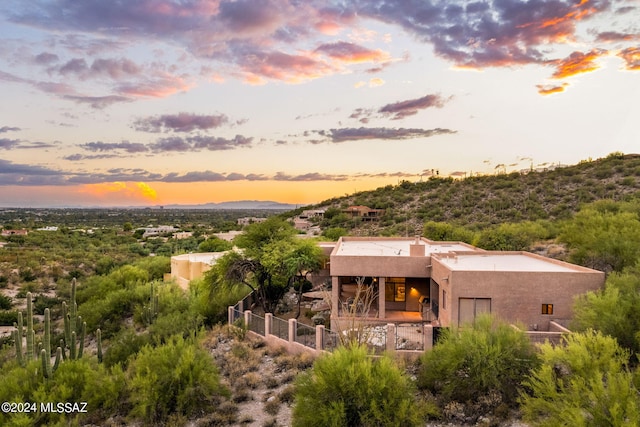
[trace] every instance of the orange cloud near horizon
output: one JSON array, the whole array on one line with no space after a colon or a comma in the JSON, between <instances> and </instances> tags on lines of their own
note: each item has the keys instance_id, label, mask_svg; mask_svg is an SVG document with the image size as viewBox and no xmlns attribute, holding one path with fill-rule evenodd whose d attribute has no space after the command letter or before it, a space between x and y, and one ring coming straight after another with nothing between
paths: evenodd
<instances>
[{"instance_id":1,"label":"orange cloud near horizon","mask_svg":"<svg viewBox=\"0 0 640 427\"><path fill-rule=\"evenodd\" d=\"M565 89L568 84L569 83L564 83L560 85L535 85L538 89L538 93L542 95L550 95L552 94L564 92Z\"/></svg>"},{"instance_id":2,"label":"orange cloud near horizon","mask_svg":"<svg viewBox=\"0 0 640 427\"><path fill-rule=\"evenodd\" d=\"M557 67L556 71L553 73L552 78L556 79L560 79L579 74L594 71L600 67L594 61L598 58L607 54L608 52L602 49L594 49L585 53L575 51L565 59L556 61L555 63Z\"/></svg>"},{"instance_id":3,"label":"orange cloud near horizon","mask_svg":"<svg viewBox=\"0 0 640 427\"><path fill-rule=\"evenodd\" d=\"M125 200L133 202L138 201L154 201L158 198L155 190L147 184L143 182L132 183L130 182L108 182L110 183L87 184L80 187L78 193L85 193L100 199L107 199Z\"/></svg>"}]
</instances>

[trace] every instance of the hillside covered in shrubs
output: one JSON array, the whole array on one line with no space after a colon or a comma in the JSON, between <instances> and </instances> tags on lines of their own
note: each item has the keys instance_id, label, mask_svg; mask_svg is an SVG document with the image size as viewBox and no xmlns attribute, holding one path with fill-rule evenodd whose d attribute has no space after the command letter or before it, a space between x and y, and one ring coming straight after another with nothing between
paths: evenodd
<instances>
[{"instance_id":1,"label":"hillside covered in shrubs","mask_svg":"<svg viewBox=\"0 0 640 427\"><path fill-rule=\"evenodd\" d=\"M340 228L352 235L412 235L421 233L424 222L431 221L463 225L475 230L507 222L567 219L577 212L582 205L603 199L617 201L629 200L640 195L640 154L613 153L605 158L585 160L576 165L557 167L548 170L502 173L456 179L449 177L434 177L416 182L407 181L324 201L313 207L327 210L321 225L323 229ZM340 211L352 205L362 205L374 209L385 209L384 215L378 220L367 222L350 218Z\"/></svg>"}]
</instances>

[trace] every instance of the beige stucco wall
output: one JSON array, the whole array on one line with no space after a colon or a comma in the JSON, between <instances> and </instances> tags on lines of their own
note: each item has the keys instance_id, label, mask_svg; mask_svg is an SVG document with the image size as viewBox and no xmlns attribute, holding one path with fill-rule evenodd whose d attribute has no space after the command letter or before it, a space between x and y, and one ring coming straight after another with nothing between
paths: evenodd
<instances>
[{"instance_id":1,"label":"beige stucco wall","mask_svg":"<svg viewBox=\"0 0 640 427\"><path fill-rule=\"evenodd\" d=\"M202 277L203 274L211 268L210 263L195 260L191 260L188 254L171 257L171 278L175 279L179 286L184 289L187 289L190 281Z\"/></svg>"},{"instance_id":2,"label":"beige stucco wall","mask_svg":"<svg viewBox=\"0 0 640 427\"><path fill-rule=\"evenodd\" d=\"M331 255L331 276L359 276L382 277L428 277L428 271L427 266L430 262L430 257L388 256L335 256Z\"/></svg>"},{"instance_id":3,"label":"beige stucco wall","mask_svg":"<svg viewBox=\"0 0 640 427\"><path fill-rule=\"evenodd\" d=\"M554 319L570 319L572 315L572 307L575 296L602 288L604 281L604 273L571 265L573 271L556 272L472 271L451 271L437 259L433 258L433 279L440 284L440 295L444 289L447 294L446 309L440 301L440 319L442 326L458 326L459 312L459 298L491 298L491 312L511 322L522 322L524 329L531 329L536 325L539 330L548 330L550 321ZM553 315L542 315L542 304L553 304ZM447 276L449 280L442 280Z\"/></svg>"}]
</instances>

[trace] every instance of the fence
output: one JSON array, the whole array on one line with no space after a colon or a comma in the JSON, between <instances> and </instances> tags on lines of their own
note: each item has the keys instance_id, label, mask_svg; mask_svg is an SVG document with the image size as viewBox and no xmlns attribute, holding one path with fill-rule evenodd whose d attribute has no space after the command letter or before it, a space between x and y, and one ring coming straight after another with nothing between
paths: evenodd
<instances>
[{"instance_id":1,"label":"fence","mask_svg":"<svg viewBox=\"0 0 640 427\"><path fill-rule=\"evenodd\" d=\"M322 348L328 351L332 351L340 345L340 339L338 334L328 329L324 329L322 340Z\"/></svg>"},{"instance_id":2,"label":"fence","mask_svg":"<svg viewBox=\"0 0 640 427\"><path fill-rule=\"evenodd\" d=\"M399 324L395 326L395 350L419 350L421 351L425 349L425 336L423 324Z\"/></svg>"},{"instance_id":3,"label":"fence","mask_svg":"<svg viewBox=\"0 0 640 427\"><path fill-rule=\"evenodd\" d=\"M252 293L234 306L228 308L228 315L229 323L232 324L242 318L249 330L266 338L274 338L280 340L283 344L294 343L310 349L331 351L341 344L340 334L326 329L322 324L314 327L300 323L295 319L284 320L268 314L264 317L252 313L249 309L253 300ZM413 324L392 324L362 325L358 328L345 331L348 340L350 335L360 342L366 342L369 348L376 353L391 350L415 352L431 349L437 339L439 330L423 323Z\"/></svg>"},{"instance_id":4,"label":"fence","mask_svg":"<svg viewBox=\"0 0 640 427\"><path fill-rule=\"evenodd\" d=\"M289 330L288 321L286 320L275 317L272 317L271 334L279 338L284 340L288 340L289 336Z\"/></svg>"},{"instance_id":5,"label":"fence","mask_svg":"<svg viewBox=\"0 0 640 427\"><path fill-rule=\"evenodd\" d=\"M296 328L295 333L294 341L299 343L307 347L312 348L316 348L316 328L303 324L298 323Z\"/></svg>"},{"instance_id":6,"label":"fence","mask_svg":"<svg viewBox=\"0 0 640 427\"><path fill-rule=\"evenodd\" d=\"M249 316L248 329L262 336L265 336L265 331L266 327L265 318L252 313L248 310Z\"/></svg>"},{"instance_id":7,"label":"fence","mask_svg":"<svg viewBox=\"0 0 640 427\"><path fill-rule=\"evenodd\" d=\"M244 319L244 315L242 311L238 309L236 304L229 312L229 323L234 324L240 319Z\"/></svg>"}]
</instances>

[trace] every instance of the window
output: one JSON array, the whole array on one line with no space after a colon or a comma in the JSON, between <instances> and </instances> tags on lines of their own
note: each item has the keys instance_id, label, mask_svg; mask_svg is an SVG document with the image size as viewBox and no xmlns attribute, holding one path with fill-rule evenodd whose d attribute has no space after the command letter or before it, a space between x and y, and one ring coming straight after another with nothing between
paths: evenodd
<instances>
[{"instance_id":1,"label":"window","mask_svg":"<svg viewBox=\"0 0 640 427\"><path fill-rule=\"evenodd\" d=\"M387 278L385 282L385 300L392 302L403 302L406 300L405 291L405 278Z\"/></svg>"},{"instance_id":2,"label":"window","mask_svg":"<svg viewBox=\"0 0 640 427\"><path fill-rule=\"evenodd\" d=\"M491 313L491 298L459 298L459 305L458 322L460 326L474 322L477 316L483 313Z\"/></svg>"},{"instance_id":3,"label":"window","mask_svg":"<svg viewBox=\"0 0 640 427\"><path fill-rule=\"evenodd\" d=\"M442 300L442 308L445 309L446 309L447 294L445 289L444 291L443 289Z\"/></svg>"},{"instance_id":4,"label":"window","mask_svg":"<svg viewBox=\"0 0 640 427\"><path fill-rule=\"evenodd\" d=\"M552 315L553 313L553 304L542 304L542 314L548 315Z\"/></svg>"}]
</instances>

